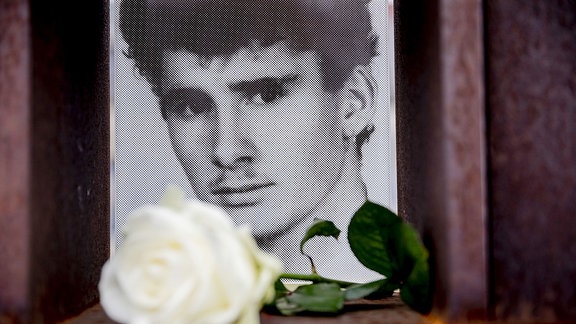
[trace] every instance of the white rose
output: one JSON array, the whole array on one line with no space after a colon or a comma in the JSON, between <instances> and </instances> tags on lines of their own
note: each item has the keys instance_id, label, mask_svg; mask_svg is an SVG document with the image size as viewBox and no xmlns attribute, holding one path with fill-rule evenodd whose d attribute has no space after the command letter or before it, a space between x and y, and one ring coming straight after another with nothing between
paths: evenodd
<instances>
[{"instance_id":1,"label":"white rose","mask_svg":"<svg viewBox=\"0 0 576 324\"><path fill-rule=\"evenodd\" d=\"M121 323L257 323L259 319L258 313L262 305L274 296L273 284L282 270L281 262L275 257L260 251L247 227L236 228L223 210L214 206L199 202L185 202L182 193L173 191L166 194L163 206L148 206L138 209L128 217L124 230L124 243L110 260L104 265L99 286L102 307L111 318Z\"/></svg>"}]
</instances>

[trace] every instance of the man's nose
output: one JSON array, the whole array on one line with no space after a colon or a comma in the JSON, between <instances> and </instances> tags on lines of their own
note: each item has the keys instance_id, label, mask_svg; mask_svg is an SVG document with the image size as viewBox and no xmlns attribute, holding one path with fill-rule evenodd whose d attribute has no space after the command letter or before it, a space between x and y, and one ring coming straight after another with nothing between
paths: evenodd
<instances>
[{"instance_id":1,"label":"man's nose","mask_svg":"<svg viewBox=\"0 0 576 324\"><path fill-rule=\"evenodd\" d=\"M215 122L214 142L213 163L220 168L233 170L245 167L254 161L256 150L245 123L243 113L238 109L234 108L232 109L223 109L218 111L218 115Z\"/></svg>"}]
</instances>

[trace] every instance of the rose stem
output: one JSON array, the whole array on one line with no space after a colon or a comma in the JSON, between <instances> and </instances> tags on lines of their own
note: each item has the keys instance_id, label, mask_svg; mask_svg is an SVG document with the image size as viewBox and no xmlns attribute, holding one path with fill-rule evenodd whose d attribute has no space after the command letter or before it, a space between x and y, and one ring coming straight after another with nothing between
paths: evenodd
<instances>
[{"instance_id":1,"label":"rose stem","mask_svg":"<svg viewBox=\"0 0 576 324\"><path fill-rule=\"evenodd\" d=\"M311 281L315 283L335 283L343 287L347 287L356 284L356 283L337 280L323 277L317 274L302 274L288 273L284 273L280 275L280 279L289 279L300 280Z\"/></svg>"}]
</instances>

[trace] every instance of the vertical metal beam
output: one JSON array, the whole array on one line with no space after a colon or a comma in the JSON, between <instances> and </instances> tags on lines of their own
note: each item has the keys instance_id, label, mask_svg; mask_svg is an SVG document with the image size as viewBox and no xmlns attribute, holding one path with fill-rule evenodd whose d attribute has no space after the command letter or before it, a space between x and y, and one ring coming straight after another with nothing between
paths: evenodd
<instances>
[{"instance_id":1,"label":"vertical metal beam","mask_svg":"<svg viewBox=\"0 0 576 324\"><path fill-rule=\"evenodd\" d=\"M488 107L490 124L489 143L490 208L492 237L493 305L496 318L518 321L549 322L559 321L574 322L576 318L576 176L576 0L533 1L513 0L486 0L486 20Z\"/></svg>"},{"instance_id":2,"label":"vertical metal beam","mask_svg":"<svg viewBox=\"0 0 576 324\"><path fill-rule=\"evenodd\" d=\"M487 227L486 223L484 101L483 28L482 4L480 0L396 1L396 62L399 206L400 214L414 223L423 233L426 243L431 250L435 273L435 313L448 320L479 319L485 318L487 313Z\"/></svg>"},{"instance_id":3,"label":"vertical metal beam","mask_svg":"<svg viewBox=\"0 0 576 324\"><path fill-rule=\"evenodd\" d=\"M3 175L0 184L1 202L0 229L0 316L20 322L53 322L79 312L98 301L97 285L101 266L109 255L109 179L108 2L104 0L87 2L69 1L50 2L39 0L23 1L9 0L2 3L2 19L13 11L19 19L6 21L12 29L0 29L2 50L0 55L18 58L7 61L1 56L0 99L2 103L0 171Z\"/></svg>"},{"instance_id":4,"label":"vertical metal beam","mask_svg":"<svg viewBox=\"0 0 576 324\"><path fill-rule=\"evenodd\" d=\"M28 257L29 245L29 217L30 209L29 203L30 157L28 149L30 145L30 50L28 0L5 0L0 5L0 322L8 321L25 316L28 297L27 282L30 267Z\"/></svg>"}]
</instances>

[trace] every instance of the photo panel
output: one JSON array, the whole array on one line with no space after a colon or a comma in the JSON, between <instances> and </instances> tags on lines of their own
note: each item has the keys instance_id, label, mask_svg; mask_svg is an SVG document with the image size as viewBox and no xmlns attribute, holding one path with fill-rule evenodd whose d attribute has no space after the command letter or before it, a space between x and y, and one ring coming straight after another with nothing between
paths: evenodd
<instances>
[{"instance_id":1,"label":"photo panel","mask_svg":"<svg viewBox=\"0 0 576 324\"><path fill-rule=\"evenodd\" d=\"M197 199L222 207L237 224L249 224L260 248L280 256L289 272L307 272L310 268L308 258L300 254L299 245L305 230L315 218L331 220L344 232L338 239L319 237L308 242L304 250L313 258L319 273L336 279L366 281L378 276L357 261L346 244L346 227L355 210L367 199L397 212L395 121L393 90L393 0L259 0L172 0L112 0L111 4L112 192L111 240L113 249L122 243L121 229L129 213L142 205L158 203L168 185L173 184L183 189L188 199Z\"/></svg>"}]
</instances>

